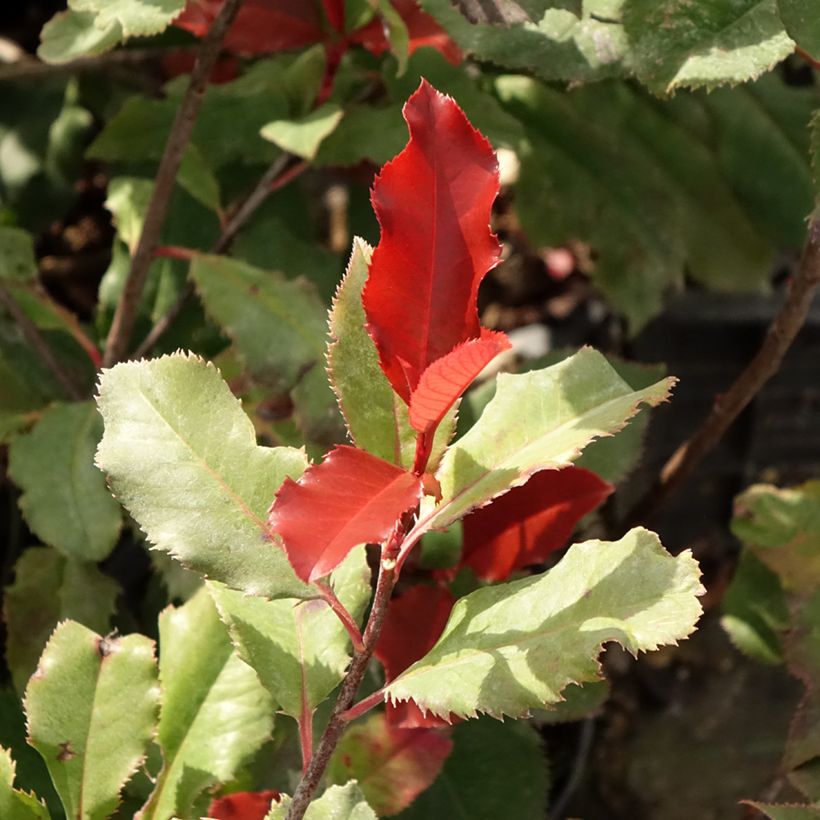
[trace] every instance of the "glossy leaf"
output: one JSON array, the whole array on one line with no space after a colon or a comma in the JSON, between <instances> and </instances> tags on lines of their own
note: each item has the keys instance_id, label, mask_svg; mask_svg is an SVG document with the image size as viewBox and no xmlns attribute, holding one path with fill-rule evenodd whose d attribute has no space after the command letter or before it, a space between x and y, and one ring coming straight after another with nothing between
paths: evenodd
<instances>
[{"instance_id":1,"label":"glossy leaf","mask_svg":"<svg viewBox=\"0 0 820 820\"><path fill-rule=\"evenodd\" d=\"M601 354L589 348L583 348L575 354L550 368L517 375L500 374L498 378L496 394L474 426L448 449L436 474L443 495L437 505L425 505L403 548L404 555L426 530L445 528L473 509L485 505L494 498L523 483L535 472L568 466L591 440L616 433L634 416L641 404L655 405L665 400L673 383L671 379L662 380L642 390L635 391L621 379Z\"/></svg>"},{"instance_id":2,"label":"glossy leaf","mask_svg":"<svg viewBox=\"0 0 820 820\"><path fill-rule=\"evenodd\" d=\"M426 433L435 429L450 409L471 383L497 355L512 346L504 333L482 330L480 338L472 339L462 343L427 367L412 394L409 406L409 420L414 429L420 433Z\"/></svg>"},{"instance_id":3,"label":"glossy leaf","mask_svg":"<svg viewBox=\"0 0 820 820\"><path fill-rule=\"evenodd\" d=\"M50 815L46 806L36 796L14 788L15 772L15 764L9 751L0 746L0 816L7 820L49 820Z\"/></svg>"},{"instance_id":4,"label":"glossy leaf","mask_svg":"<svg viewBox=\"0 0 820 820\"><path fill-rule=\"evenodd\" d=\"M107 557L117 542L121 526L121 512L106 486L104 477L94 465L94 454L102 432L102 423L96 408L91 402L53 406L43 414L31 432L14 440L10 448L9 473L22 492L18 503L30 528L42 541L57 548L65 555L83 561L99 561Z\"/></svg>"},{"instance_id":5,"label":"glossy leaf","mask_svg":"<svg viewBox=\"0 0 820 820\"><path fill-rule=\"evenodd\" d=\"M377 820L377 816L373 810L368 804L357 784L352 781L344 786L331 786L317 799L310 804L304 816L305 820ZM291 800L289 796L283 796L281 802L273 807L265 820L285 820Z\"/></svg>"},{"instance_id":6,"label":"glossy leaf","mask_svg":"<svg viewBox=\"0 0 820 820\"><path fill-rule=\"evenodd\" d=\"M381 230L380 242L374 250L363 298L368 328L378 347L382 367L396 392L407 402L428 364L450 352L457 344L480 335L476 301L479 282L499 258L499 244L489 228L490 209L498 190L497 162L489 143L474 129L454 101L423 82L402 109L412 136L404 150L383 168L374 184L372 199Z\"/></svg>"},{"instance_id":7,"label":"glossy leaf","mask_svg":"<svg viewBox=\"0 0 820 820\"><path fill-rule=\"evenodd\" d=\"M696 598L701 592L698 567L688 551L672 558L662 547L656 535L638 527L616 542L589 541L572 547L558 565L545 574L477 590L457 602L441 638L431 651L384 688L391 702L413 699L421 708L438 715L474 716L477 712L518 717L532 709L560 701L562 691L568 684L596 680L601 676L597 658L604 643L617 641L633 654L676 642L690 634L702 610Z\"/></svg>"},{"instance_id":8,"label":"glossy leaf","mask_svg":"<svg viewBox=\"0 0 820 820\"><path fill-rule=\"evenodd\" d=\"M265 515L270 502L285 476L299 477L307 464L302 452L287 447L271 448L257 446L253 426L215 368L192 355L176 354L145 362L129 362L102 373L98 402L106 428L97 455L97 463L109 477L111 489L133 516L156 548L167 552L192 569L248 593L276 597L309 597L314 593L295 577L280 546L270 541Z\"/></svg>"},{"instance_id":9,"label":"glossy leaf","mask_svg":"<svg viewBox=\"0 0 820 820\"><path fill-rule=\"evenodd\" d=\"M550 553L565 546L579 520L599 506L613 490L612 486L587 470L572 466L559 470L544 470L532 476L523 486L517 487L486 506L473 512L464 519L464 547L461 564L471 567L482 580L499 581L507 579L512 573L529 565L543 562Z\"/></svg>"},{"instance_id":10,"label":"glossy leaf","mask_svg":"<svg viewBox=\"0 0 820 820\"><path fill-rule=\"evenodd\" d=\"M41 653L54 629L61 620L72 619L101 634L108 633L119 589L116 582L99 571L95 565L67 558L50 548L33 548L25 551L14 566L15 581L4 590L3 614L6 627L6 658L16 690L22 694L29 678L35 670Z\"/></svg>"},{"instance_id":11,"label":"glossy leaf","mask_svg":"<svg viewBox=\"0 0 820 820\"><path fill-rule=\"evenodd\" d=\"M399 597L391 599L374 653L385 669L385 679L388 683L429 651L440 637L456 599L446 588L417 584ZM386 705L387 716L391 724L403 728L428 728L442 725L443 721L430 715L424 715L411 701Z\"/></svg>"},{"instance_id":12,"label":"glossy leaf","mask_svg":"<svg viewBox=\"0 0 820 820\"><path fill-rule=\"evenodd\" d=\"M159 693L157 684L153 642L140 635L103 638L75 622L67 621L58 626L41 657L37 671L28 685L25 700L30 742L44 758L67 815L78 820L102 820L112 814L119 801L120 791L141 763L154 730Z\"/></svg>"},{"instance_id":13,"label":"glossy leaf","mask_svg":"<svg viewBox=\"0 0 820 820\"><path fill-rule=\"evenodd\" d=\"M502 722L484 717L461 723L453 728L452 736L454 747L440 774L431 787L424 792L399 816L401 820L431 820L439 818L468 818L472 820L496 820L501 817L517 820L542 817L545 811L549 784L548 769L540 737L529 723L509 721Z\"/></svg>"},{"instance_id":14,"label":"glossy leaf","mask_svg":"<svg viewBox=\"0 0 820 820\"><path fill-rule=\"evenodd\" d=\"M356 237L347 271L336 293L330 315L331 342L328 347L327 358L330 378L351 438L355 445L378 457L410 470L413 464L416 444L416 433L410 425L407 406L395 393L380 367L375 344L365 328L366 319L362 303L362 292L367 276L372 250L363 240ZM438 427L429 464L435 468L452 436L455 425L455 410Z\"/></svg>"},{"instance_id":15,"label":"glossy leaf","mask_svg":"<svg viewBox=\"0 0 820 820\"><path fill-rule=\"evenodd\" d=\"M624 6L624 26L630 41L630 64L640 80L657 93L669 93L680 87L713 87L726 83L734 84L757 78L791 53L795 46L784 29L778 13L777 0L712 0L708 2L680 4L672 0L627 0Z\"/></svg>"},{"instance_id":16,"label":"glossy leaf","mask_svg":"<svg viewBox=\"0 0 820 820\"><path fill-rule=\"evenodd\" d=\"M283 392L292 388L306 369L322 361L324 351L323 342L326 331L326 314L312 284L303 280L289 281L278 273L265 271L223 256L202 255L196 257L191 264L191 275L208 312L225 330L235 343L242 359L256 379L270 389Z\"/></svg>"},{"instance_id":17,"label":"glossy leaf","mask_svg":"<svg viewBox=\"0 0 820 820\"><path fill-rule=\"evenodd\" d=\"M443 729L402 729L391 724L383 713L377 713L368 717L366 721L354 724L348 728L335 750L328 768L328 775L331 782L339 784L355 779L366 800L380 816L392 816L405 808L436 779L452 749L452 742Z\"/></svg>"},{"instance_id":18,"label":"glossy leaf","mask_svg":"<svg viewBox=\"0 0 820 820\"><path fill-rule=\"evenodd\" d=\"M350 660L350 644L349 635L337 617L323 600L300 601L292 599L270 601L246 596L211 582L209 589L241 658L255 670L261 682L270 693L277 709L297 719L305 713L311 714L341 680ZM370 573L364 554L364 548L354 550L331 576L330 582L335 594L355 620L360 619L371 596Z\"/></svg>"},{"instance_id":19,"label":"glossy leaf","mask_svg":"<svg viewBox=\"0 0 820 820\"><path fill-rule=\"evenodd\" d=\"M185 5L184 0L154 0L150 3L146 3L141 0L70 0L69 5L73 11L95 14L95 26L105 30L116 23L121 29L123 37L127 38L135 36L149 36L161 33L182 11Z\"/></svg>"},{"instance_id":20,"label":"glossy leaf","mask_svg":"<svg viewBox=\"0 0 820 820\"><path fill-rule=\"evenodd\" d=\"M361 543L382 542L388 537L400 515L414 506L421 495L421 482L417 476L365 452L348 446L339 446L329 453L321 464L309 467L298 481L286 480L276 495L268 520L271 531L281 537L289 559L297 575L306 582L319 579L338 566L352 548Z\"/></svg>"},{"instance_id":21,"label":"glossy leaf","mask_svg":"<svg viewBox=\"0 0 820 820\"><path fill-rule=\"evenodd\" d=\"M211 820L264 820L274 800L278 802L280 796L279 792L271 790L256 792L235 792L221 798L214 799L208 808L207 817Z\"/></svg>"},{"instance_id":22,"label":"glossy leaf","mask_svg":"<svg viewBox=\"0 0 820 820\"><path fill-rule=\"evenodd\" d=\"M320 19L314 3L301 0L245 0L225 38L224 44L227 49L245 54L262 54L303 47L324 39L324 34L320 26ZM187 4L184 12L174 20L174 24L191 32L198 37L204 36L221 8L223 0L193 0Z\"/></svg>"},{"instance_id":23,"label":"glossy leaf","mask_svg":"<svg viewBox=\"0 0 820 820\"><path fill-rule=\"evenodd\" d=\"M180 608L169 607L159 617L160 656L159 677L163 694L157 738L163 754L163 767L158 775L155 788L141 815L144 820L164 820L192 815L197 798L209 787L228 782L235 777L238 768L269 738L273 723L270 697L251 668L238 658L208 592L202 588L189 602ZM264 816L270 804L270 799L259 816Z\"/></svg>"},{"instance_id":24,"label":"glossy leaf","mask_svg":"<svg viewBox=\"0 0 820 820\"><path fill-rule=\"evenodd\" d=\"M326 103L298 120L275 120L265 125L261 131L261 136L277 145L281 149L306 159L314 159L322 141L334 131L344 115L343 110L333 103Z\"/></svg>"}]
</instances>

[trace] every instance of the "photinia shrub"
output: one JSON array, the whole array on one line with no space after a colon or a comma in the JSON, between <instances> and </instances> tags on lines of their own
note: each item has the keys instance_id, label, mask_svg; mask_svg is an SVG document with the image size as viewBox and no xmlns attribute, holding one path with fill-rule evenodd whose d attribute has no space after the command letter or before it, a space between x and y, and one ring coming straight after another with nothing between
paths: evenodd
<instances>
[{"instance_id":1,"label":"photinia shrub","mask_svg":"<svg viewBox=\"0 0 820 820\"><path fill-rule=\"evenodd\" d=\"M605 499L613 487L574 462L593 441L621 432L642 406L666 401L674 380L666 378L635 389L598 353L588 347L545 369L498 375L495 394L471 428L454 441L456 408L467 387L511 344L505 335L480 326L476 298L481 280L499 260L499 245L488 224L499 186L496 154L454 101L423 81L403 106L410 141L376 178L371 196L382 234L375 250L357 239L330 314L327 373L347 426L350 444L337 445L312 465L301 448L258 445L252 423L214 365L186 352L115 365L100 376L98 404L106 427L95 458L118 499L155 548L201 576L206 583L185 603L160 614L158 662L153 641L138 635L103 637L69 619L57 626L25 691L31 743L41 752L69 817L106 817L141 765L153 778L139 817L148 820L195 816L209 792L231 781L281 721L293 721L301 756L302 777L291 782L292 798L275 791L227 794L209 804L212 818L369 817L399 813L435 781L453 751L452 727L485 715L517 718L559 704L567 687L600 679L600 649L613 640L633 654L685 639L699 619L700 572L688 551L672 557L653 533L637 527L616 541L575 544L549 571L524 573L566 544L577 522ZM416 553L424 537L455 527L463 518L464 548L449 569L425 570ZM19 816L45 816L42 804L13 788L13 770L4 788ZM474 579L467 595L457 581L467 571Z\"/></svg>"}]
</instances>

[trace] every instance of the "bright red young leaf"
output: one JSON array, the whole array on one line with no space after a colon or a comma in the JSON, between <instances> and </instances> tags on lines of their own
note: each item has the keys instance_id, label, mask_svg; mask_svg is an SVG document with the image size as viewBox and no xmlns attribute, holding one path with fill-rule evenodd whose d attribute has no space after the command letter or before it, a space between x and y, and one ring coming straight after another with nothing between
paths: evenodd
<instances>
[{"instance_id":1,"label":"bright red young leaf","mask_svg":"<svg viewBox=\"0 0 820 820\"><path fill-rule=\"evenodd\" d=\"M374 251L363 298L369 329L379 351L381 366L397 393L407 402L427 367L459 344L480 335L476 293L483 276L499 261L499 244L489 227L491 207L499 188L497 160L489 143L470 123L456 103L423 80L402 109L411 137L403 151L383 168L373 186L372 201L381 229L380 241Z\"/></svg>"},{"instance_id":2,"label":"bright red young leaf","mask_svg":"<svg viewBox=\"0 0 820 820\"><path fill-rule=\"evenodd\" d=\"M344 734L330 765L332 779L339 784L355 779L368 802L379 816L388 816L396 814L405 808L438 777L446 759L452 751L452 742L447 733L439 729L401 729L391 724L382 713L376 713L363 722L352 725Z\"/></svg>"},{"instance_id":3,"label":"bright red young leaf","mask_svg":"<svg viewBox=\"0 0 820 820\"><path fill-rule=\"evenodd\" d=\"M374 653L385 669L386 683L392 680L431 649L441 635L456 599L446 588L416 585L399 597L391 599ZM413 701L407 701L394 705L386 704L386 714L391 724L405 728L428 728L448 725L448 721L430 714L425 715Z\"/></svg>"},{"instance_id":4,"label":"bright red young leaf","mask_svg":"<svg viewBox=\"0 0 820 820\"><path fill-rule=\"evenodd\" d=\"M451 64L458 65L464 56L459 48L431 15L423 11L415 0L395 0L392 4L406 25L408 33L408 50L409 54L422 47L431 47L437 49ZM383 21L377 16L367 25L349 35L349 42L358 43L377 56L389 50L390 44L387 38Z\"/></svg>"},{"instance_id":5,"label":"bright red young leaf","mask_svg":"<svg viewBox=\"0 0 820 820\"><path fill-rule=\"evenodd\" d=\"M411 397L409 409L409 420L412 427L421 434L436 428L452 405L477 376L500 352L510 349L511 343L505 334L481 328L481 338L466 341L427 367Z\"/></svg>"},{"instance_id":6,"label":"bright red young leaf","mask_svg":"<svg viewBox=\"0 0 820 820\"><path fill-rule=\"evenodd\" d=\"M568 467L561 470L546 470L536 473L523 486L515 488L486 506L473 512L463 520L463 550L461 565L471 567L480 578L490 581L504 581L511 573L528 565L542 562L548 554L564 546L578 521L601 504L613 490L612 486L593 473L578 467Z\"/></svg>"},{"instance_id":7,"label":"bright red young leaf","mask_svg":"<svg viewBox=\"0 0 820 820\"><path fill-rule=\"evenodd\" d=\"M271 790L256 792L237 792L221 798L212 800L206 816L215 820L264 820L269 811L272 801L279 801L281 796L279 792Z\"/></svg>"},{"instance_id":8,"label":"bright red young leaf","mask_svg":"<svg viewBox=\"0 0 820 820\"><path fill-rule=\"evenodd\" d=\"M322 15L313 0L244 0L240 7L235 20L225 37L224 46L227 50L243 54L271 53L308 46L324 40L326 36L322 28ZM201 38L207 32L225 0L189 0L182 14L173 23Z\"/></svg>"},{"instance_id":9,"label":"bright red young leaf","mask_svg":"<svg viewBox=\"0 0 820 820\"><path fill-rule=\"evenodd\" d=\"M287 555L298 576L306 581L313 581L326 575L340 563L354 546L363 543L385 541L400 515L416 505L421 495L421 478L366 452L349 446L339 446L330 452L321 464L309 467L297 482L287 478L278 492L270 510L268 522L271 530L282 538Z\"/></svg>"}]
</instances>

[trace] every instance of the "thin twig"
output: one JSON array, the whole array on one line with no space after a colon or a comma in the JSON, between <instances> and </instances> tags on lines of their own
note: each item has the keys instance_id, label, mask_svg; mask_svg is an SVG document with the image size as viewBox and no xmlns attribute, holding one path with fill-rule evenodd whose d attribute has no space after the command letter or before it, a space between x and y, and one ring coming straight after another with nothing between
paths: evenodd
<instances>
[{"instance_id":1,"label":"thin twig","mask_svg":"<svg viewBox=\"0 0 820 820\"><path fill-rule=\"evenodd\" d=\"M322 598L334 612L350 636L354 651L361 652L364 650L363 638L356 622L330 586L317 581L316 586L319 588Z\"/></svg>"},{"instance_id":2,"label":"thin twig","mask_svg":"<svg viewBox=\"0 0 820 820\"><path fill-rule=\"evenodd\" d=\"M172 126L158 170L152 195L145 216L143 227L131 266L130 272L119 301L106 343L103 366L110 367L125 356L155 247L158 243L167 215L178 171L195 125L207 88L210 75L221 49L223 40L243 0L226 0L208 32L202 41L189 83Z\"/></svg>"},{"instance_id":3,"label":"thin twig","mask_svg":"<svg viewBox=\"0 0 820 820\"><path fill-rule=\"evenodd\" d=\"M23 59L10 64L0 65L0 81L7 80L14 81L18 80L45 77L60 74L80 72L90 72L110 69L114 67L126 67L155 60L169 53L169 48L147 48L143 49L123 49L96 56L80 58L64 63L46 63L33 59ZM186 50L184 47L175 50Z\"/></svg>"},{"instance_id":4,"label":"thin twig","mask_svg":"<svg viewBox=\"0 0 820 820\"><path fill-rule=\"evenodd\" d=\"M680 446L665 464L657 481L626 517L629 525L643 522L659 508L712 450L729 427L770 378L778 371L784 356L805 321L820 280L820 221L813 219L809 223L808 237L796 271L789 284L785 301L770 325L759 351L731 386L716 402L709 414L691 438Z\"/></svg>"},{"instance_id":5,"label":"thin twig","mask_svg":"<svg viewBox=\"0 0 820 820\"><path fill-rule=\"evenodd\" d=\"M28 343L40 357L48 368L64 389L70 398L79 401L83 398L82 393L67 375L39 329L31 320L5 285L0 284L0 302L19 326Z\"/></svg>"},{"instance_id":6,"label":"thin twig","mask_svg":"<svg viewBox=\"0 0 820 820\"><path fill-rule=\"evenodd\" d=\"M218 254L223 253L228 249L236 235L270 194L278 190L304 171L309 166L304 162L289 163L295 158L287 152L276 158L248 196L240 203L224 226L218 238L211 248L209 253ZM174 323L195 291L193 283L189 282L178 298L167 311L155 324L134 352L133 357L139 359L147 356Z\"/></svg>"}]
</instances>

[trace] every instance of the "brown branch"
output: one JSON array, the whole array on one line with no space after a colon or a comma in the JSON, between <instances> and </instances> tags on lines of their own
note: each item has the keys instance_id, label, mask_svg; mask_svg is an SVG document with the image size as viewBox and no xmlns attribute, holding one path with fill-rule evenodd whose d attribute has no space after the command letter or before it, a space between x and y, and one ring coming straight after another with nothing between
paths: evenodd
<instances>
[{"instance_id":1,"label":"brown branch","mask_svg":"<svg viewBox=\"0 0 820 820\"><path fill-rule=\"evenodd\" d=\"M813 218L809 223L808 237L796 271L790 282L785 300L770 326L759 351L731 386L716 402L709 414L691 438L680 446L665 464L657 481L625 518L630 526L644 521L660 507L712 450L729 427L765 384L778 370L785 354L805 321L820 280L820 220Z\"/></svg>"},{"instance_id":2,"label":"brown branch","mask_svg":"<svg viewBox=\"0 0 820 820\"><path fill-rule=\"evenodd\" d=\"M82 393L67 375L39 329L31 320L5 285L0 284L0 302L18 325L31 348L37 353L66 392L70 398L79 401L83 398Z\"/></svg>"},{"instance_id":3,"label":"brown branch","mask_svg":"<svg viewBox=\"0 0 820 820\"><path fill-rule=\"evenodd\" d=\"M224 253L229 247L236 235L270 194L278 190L305 170L308 166L304 161L289 165L294 158L292 154L284 153L276 159L262 176L252 191L236 208L224 226L219 237L210 249L210 253L217 254ZM133 356L137 359L146 357L174 323L195 291L193 284L189 282L178 298L167 311L155 324L134 352Z\"/></svg>"},{"instance_id":4,"label":"brown branch","mask_svg":"<svg viewBox=\"0 0 820 820\"><path fill-rule=\"evenodd\" d=\"M188 144L203 101L213 67L220 52L223 40L243 0L226 0L201 44L188 86L172 126L158 170L152 195L145 216L142 232L133 258L130 272L119 301L106 343L103 366L110 367L125 356L153 254L166 219L178 171Z\"/></svg>"}]
</instances>

